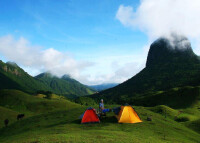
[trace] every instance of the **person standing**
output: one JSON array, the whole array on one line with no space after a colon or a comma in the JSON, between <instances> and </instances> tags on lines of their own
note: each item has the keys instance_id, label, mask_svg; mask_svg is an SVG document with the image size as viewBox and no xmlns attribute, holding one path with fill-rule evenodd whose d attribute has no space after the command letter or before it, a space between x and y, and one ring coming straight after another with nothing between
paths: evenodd
<instances>
[{"instance_id":1,"label":"person standing","mask_svg":"<svg viewBox=\"0 0 200 143\"><path fill-rule=\"evenodd\" d=\"M110 112L110 109L105 109L104 106L104 102L102 98L101 101L99 105L99 109L100 113L103 113Z\"/></svg>"}]
</instances>

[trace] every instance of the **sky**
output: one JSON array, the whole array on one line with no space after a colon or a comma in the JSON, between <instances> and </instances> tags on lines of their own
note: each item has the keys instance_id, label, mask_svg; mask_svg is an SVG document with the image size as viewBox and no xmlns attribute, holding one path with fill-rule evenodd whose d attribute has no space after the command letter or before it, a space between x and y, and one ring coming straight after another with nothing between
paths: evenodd
<instances>
[{"instance_id":1,"label":"sky","mask_svg":"<svg viewBox=\"0 0 200 143\"><path fill-rule=\"evenodd\" d=\"M145 67L146 58L148 53L149 46L153 41L161 36L168 36L173 32L187 36L191 42L194 52L199 54L200 38L200 21L199 17L200 13L200 0L58 0L0 0L0 60L7 61L14 61L27 72L34 77L42 72L50 72L55 75L60 76L67 74L84 84L91 85L106 83L120 83L132 77Z\"/></svg>"}]
</instances>

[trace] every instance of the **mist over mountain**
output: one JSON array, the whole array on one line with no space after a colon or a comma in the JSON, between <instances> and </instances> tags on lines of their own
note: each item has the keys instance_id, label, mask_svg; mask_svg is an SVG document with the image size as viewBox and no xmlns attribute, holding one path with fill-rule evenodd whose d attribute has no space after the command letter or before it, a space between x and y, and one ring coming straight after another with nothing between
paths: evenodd
<instances>
[{"instance_id":1,"label":"mist over mountain","mask_svg":"<svg viewBox=\"0 0 200 143\"><path fill-rule=\"evenodd\" d=\"M16 67L20 67L14 62L9 61L7 62L6 63L6 64Z\"/></svg>"},{"instance_id":2,"label":"mist over mountain","mask_svg":"<svg viewBox=\"0 0 200 143\"><path fill-rule=\"evenodd\" d=\"M185 61L187 62L188 60L197 58L192 49L189 41L186 37L174 34L173 34L169 37L161 37L151 44L147 59L146 66L146 67L153 66L160 64L162 64L176 62L180 61L181 62Z\"/></svg>"},{"instance_id":3,"label":"mist over mountain","mask_svg":"<svg viewBox=\"0 0 200 143\"><path fill-rule=\"evenodd\" d=\"M61 94L66 96L70 98L78 96L88 95L93 93L93 91L91 89L84 85L74 79L73 79L68 75L64 75L60 78L56 76L52 75L53 74L46 72L48 73L42 73L36 76L35 78L42 82L46 85L51 88L53 92L57 94Z\"/></svg>"},{"instance_id":4,"label":"mist over mountain","mask_svg":"<svg viewBox=\"0 0 200 143\"><path fill-rule=\"evenodd\" d=\"M0 89L16 89L29 93L35 93L38 91L50 91L57 94L66 96L72 98L77 97L75 96L80 96L92 94L94 91L67 75L64 75L60 78L48 72L39 74L38 76L34 77L31 76L27 73L15 63L13 62L9 62L5 63L1 61L0 62Z\"/></svg>"},{"instance_id":5,"label":"mist over mountain","mask_svg":"<svg viewBox=\"0 0 200 143\"><path fill-rule=\"evenodd\" d=\"M191 86L195 86L200 84L200 61L198 56L194 53L188 40L188 39L183 36L175 36L171 38L162 37L157 40L151 44L148 55L146 63L146 67L133 77L121 84L113 88L103 91L98 94L91 96L98 99L103 98L109 99L112 102L122 103L127 102L134 102L135 99L149 94L146 93L152 93L158 91L164 91L174 87Z\"/></svg>"}]
</instances>

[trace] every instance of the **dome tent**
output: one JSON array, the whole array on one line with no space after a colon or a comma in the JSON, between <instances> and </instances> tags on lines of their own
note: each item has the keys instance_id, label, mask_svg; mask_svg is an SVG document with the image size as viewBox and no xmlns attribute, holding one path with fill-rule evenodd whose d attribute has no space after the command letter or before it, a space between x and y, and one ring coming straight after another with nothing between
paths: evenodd
<instances>
[{"instance_id":1,"label":"dome tent","mask_svg":"<svg viewBox=\"0 0 200 143\"><path fill-rule=\"evenodd\" d=\"M136 112L133 108L133 107L129 105L124 105L126 106L121 106L121 109L118 115L117 114L118 123L138 123L143 121L139 118L139 117Z\"/></svg>"},{"instance_id":2,"label":"dome tent","mask_svg":"<svg viewBox=\"0 0 200 143\"><path fill-rule=\"evenodd\" d=\"M90 107L91 108L89 108L84 112L81 123L83 124L86 123L99 123L100 121L98 116L95 111L95 109Z\"/></svg>"}]
</instances>

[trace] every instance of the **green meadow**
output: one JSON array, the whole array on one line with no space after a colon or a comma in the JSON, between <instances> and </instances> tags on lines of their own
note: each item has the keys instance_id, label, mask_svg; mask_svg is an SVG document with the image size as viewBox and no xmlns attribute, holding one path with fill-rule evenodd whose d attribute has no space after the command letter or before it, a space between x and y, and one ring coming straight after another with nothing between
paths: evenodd
<instances>
[{"instance_id":1,"label":"green meadow","mask_svg":"<svg viewBox=\"0 0 200 143\"><path fill-rule=\"evenodd\" d=\"M173 109L164 105L160 105L153 107L134 106L135 109L143 122L134 124L118 124L113 112L108 113L106 117L102 119L99 124L81 124L79 117L89 106L77 104L59 96L54 95L52 99L47 99L40 95L30 95L17 90L0 90L0 142L5 143L69 143L73 142L88 143L98 142L96 143L109 142L118 143L141 142L154 143L159 142L196 143L200 141L200 115L199 102L189 108L179 109ZM24 113L25 117L17 122L16 116L20 113ZM112 108L120 105L108 105L105 100L105 108ZM10 121L7 127L4 127L4 121L7 117ZM152 117L152 121L146 121L147 117ZM98 106L94 105L92 106L96 107Z\"/></svg>"}]
</instances>

